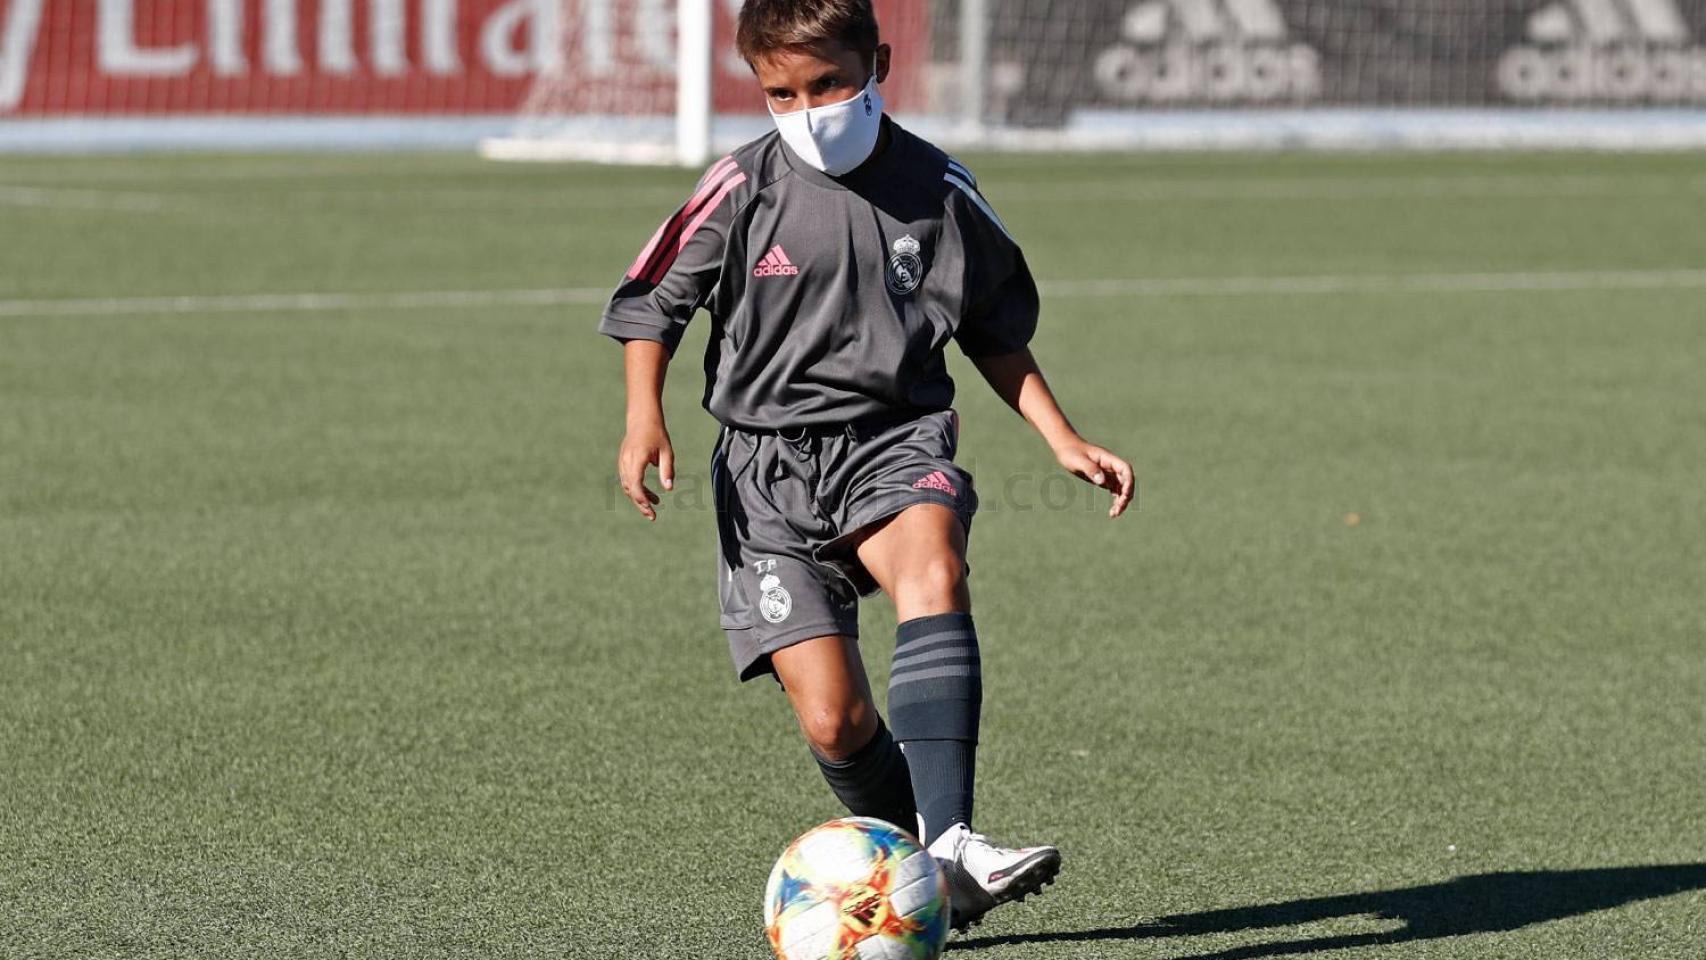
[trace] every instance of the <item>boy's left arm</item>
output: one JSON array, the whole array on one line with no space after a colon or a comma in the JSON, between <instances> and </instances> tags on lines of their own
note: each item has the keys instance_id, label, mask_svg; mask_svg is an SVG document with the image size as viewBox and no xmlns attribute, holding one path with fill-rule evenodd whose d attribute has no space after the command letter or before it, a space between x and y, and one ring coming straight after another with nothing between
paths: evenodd
<instances>
[{"instance_id":1,"label":"boy's left arm","mask_svg":"<svg viewBox=\"0 0 1706 960\"><path fill-rule=\"evenodd\" d=\"M1037 326L1040 307L1039 292L1021 250L962 166L951 162L947 180L954 188L947 193L947 216L954 229L943 231L950 241L938 267L959 271L963 283L959 322L953 335L964 352L999 396L1026 419L1048 443L1060 465L1069 472L1114 494L1109 517L1119 517L1132 502L1134 486L1133 470L1125 460L1080 436L1060 409L1028 346Z\"/></svg>"},{"instance_id":2,"label":"boy's left arm","mask_svg":"<svg viewBox=\"0 0 1706 960\"><path fill-rule=\"evenodd\" d=\"M1026 347L1012 352L970 358L981 374L999 396L1030 423L1048 444L1062 468L1082 479L1110 491L1114 497L1109 513L1110 518L1120 516L1132 502L1135 476L1129 463L1109 450L1085 440L1070 423L1056 401L1030 350Z\"/></svg>"}]
</instances>

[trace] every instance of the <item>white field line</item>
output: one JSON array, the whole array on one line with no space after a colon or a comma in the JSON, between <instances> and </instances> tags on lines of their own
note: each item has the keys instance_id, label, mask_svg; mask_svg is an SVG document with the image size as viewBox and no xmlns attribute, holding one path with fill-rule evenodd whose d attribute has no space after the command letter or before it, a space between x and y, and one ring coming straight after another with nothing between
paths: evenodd
<instances>
[{"instance_id":1,"label":"white field line","mask_svg":"<svg viewBox=\"0 0 1706 960\"><path fill-rule=\"evenodd\" d=\"M73 183L78 184L140 182L204 182L212 180L240 180L334 178L381 178L416 175L461 175L484 168L470 161L466 166L444 166L428 155L419 163L411 163L409 156L390 156L383 165L363 160L344 161L337 158L306 156L292 159L258 159L236 158L206 162L154 162L150 159L129 157L97 161L82 159L49 166L27 159L0 157L0 179L16 182Z\"/></svg>"},{"instance_id":2,"label":"white field line","mask_svg":"<svg viewBox=\"0 0 1706 960\"><path fill-rule=\"evenodd\" d=\"M193 211L205 214L248 213L257 202L322 202L361 207L431 204L438 208L499 211L553 209L575 212L594 210L653 210L661 217L691 194L691 187L618 187L605 191L577 187L561 190L521 189L503 184L442 186L429 184L368 186L356 185L335 189L313 188L269 189L261 194L225 186L208 189L205 185L162 192L123 191L102 187L38 186L15 182L0 182L0 206L155 212L164 210Z\"/></svg>"},{"instance_id":3,"label":"white field line","mask_svg":"<svg viewBox=\"0 0 1706 960\"><path fill-rule=\"evenodd\" d=\"M1377 178L1358 180L1305 179L1225 180L1173 180L985 182L986 191L1000 205L1083 203L1121 203L1287 201L1371 201L1409 199L1510 199L1689 196L1706 192L1706 178L1650 177L1543 177L1539 178ZM394 203L411 199L472 209L545 208L579 212L594 210L663 210L682 202L687 190L662 187L567 188L546 193L494 184L489 187L390 186L373 189L289 190L273 194L299 200ZM222 198L200 193L203 203Z\"/></svg>"},{"instance_id":4,"label":"white field line","mask_svg":"<svg viewBox=\"0 0 1706 960\"><path fill-rule=\"evenodd\" d=\"M162 194L49 187L27 187L0 183L0 205L26 207L155 213L165 208L168 202Z\"/></svg>"},{"instance_id":5,"label":"white field line","mask_svg":"<svg viewBox=\"0 0 1706 960\"><path fill-rule=\"evenodd\" d=\"M648 210L661 219L691 196L692 186L672 187L614 187L608 190L574 188L547 190L540 188L521 189L494 183L484 189L476 187L394 186L371 189L356 187L334 190L309 189L281 191L267 195L301 201L327 201L349 203L380 203L391 205L412 200L470 210L525 210L548 209L575 212L594 210ZM205 205L228 199L235 202L242 194L195 194Z\"/></svg>"},{"instance_id":6,"label":"white field line","mask_svg":"<svg viewBox=\"0 0 1706 960\"><path fill-rule=\"evenodd\" d=\"M1040 282L1041 292L1047 296L1090 298L1125 296L1216 296L1439 293L1458 292L1527 292L1650 289L1706 289L1706 269L1698 270L1596 270L1590 271L1233 277L1092 279Z\"/></svg>"},{"instance_id":7,"label":"white field line","mask_svg":"<svg viewBox=\"0 0 1706 960\"><path fill-rule=\"evenodd\" d=\"M1430 175L1338 177L1167 177L1134 170L1129 175L1035 179L984 176L982 188L1003 203L1027 203L1082 199L1112 201L1362 200L1366 199L1639 196L1706 193L1706 176L1672 174ZM127 175L122 168L104 176L89 176L93 171L71 169L61 173L0 168L0 180L23 187L34 184L65 189L131 182L187 183L199 188L219 180L348 178L352 183L334 188L290 188L272 191L267 196L300 199L349 198L454 200L473 204L545 206L588 209L665 206L685 198L692 188L685 178L680 188L650 184L614 184L598 187L565 185L542 187L537 178L518 180L505 175L462 170L404 169L387 172L368 167L295 165L226 169L193 166L167 170L138 170ZM194 189L181 197L205 202L248 196L220 190Z\"/></svg>"},{"instance_id":8,"label":"white field line","mask_svg":"<svg viewBox=\"0 0 1706 960\"><path fill-rule=\"evenodd\" d=\"M1401 199L1460 199L1618 197L1664 197L1706 193L1706 177L1644 176L1546 176L1538 177L1385 177L1354 179L1309 178L1213 179L1111 179L1087 181L984 181L985 191L1004 204L1055 204L1074 201L1123 202L1288 201L1351 201ZM570 210L667 208L680 203L691 189L649 186L569 187L547 191L494 182L484 186L463 183L455 186L409 185L288 190L273 195L308 200L393 202L414 199L429 202L504 209L519 206ZM202 201L218 199L215 194L200 194Z\"/></svg>"},{"instance_id":9,"label":"white field line","mask_svg":"<svg viewBox=\"0 0 1706 960\"><path fill-rule=\"evenodd\" d=\"M83 183L338 178L375 179L417 176L531 179L551 170L553 165L499 164L477 159L471 152L465 155L404 152L372 156L303 153L299 155L232 155L207 159L142 156L81 157L64 160L0 155L0 179L16 182ZM1191 158L1193 169L1227 171L1225 180L1258 179L1276 163L1271 153L1209 153ZM969 167L979 178L1015 182L1034 173L1039 162L1035 158L994 155L974 158ZM1453 155L1450 166L1465 171L1465 177L1505 176L1494 171L1528 163L1527 158L1500 152ZM1107 176L1109 155L1066 153L1048 159L1045 164L1069 178L1089 170ZM1310 167L1365 166L1388 155L1350 152L1311 155ZM1131 177L1145 177L1144 163L1133 164ZM1167 159L1162 166L1177 171L1179 164ZM1608 171L1602 176L1614 178L1620 175ZM1541 178L1570 174L1541 174ZM1393 180L1413 176L1400 173ZM683 173L690 182L695 174Z\"/></svg>"},{"instance_id":10,"label":"white field line","mask_svg":"<svg viewBox=\"0 0 1706 960\"><path fill-rule=\"evenodd\" d=\"M0 317L119 316L317 312L503 306L529 307L603 303L614 288L591 288L425 291L389 293L313 293L238 295L86 298L54 300L0 300Z\"/></svg>"},{"instance_id":11,"label":"white field line","mask_svg":"<svg viewBox=\"0 0 1706 960\"><path fill-rule=\"evenodd\" d=\"M1706 177L1644 176L1495 176L1485 177L1269 178L1255 179L1163 179L1085 180L1034 182L992 182L991 189L1003 203L1055 202L1065 200L1187 201L1425 199L1496 199L1500 198L1656 196L1706 193Z\"/></svg>"},{"instance_id":12,"label":"white field line","mask_svg":"<svg viewBox=\"0 0 1706 960\"><path fill-rule=\"evenodd\" d=\"M1044 295L1063 298L1314 295L1698 289L1706 288L1706 270L1599 270L1595 271L1238 277L1128 278L1045 281L1039 284ZM484 307L538 307L603 304L610 294L611 287L398 292L394 293L312 293L241 295L0 300L0 317L78 317L352 311Z\"/></svg>"}]
</instances>

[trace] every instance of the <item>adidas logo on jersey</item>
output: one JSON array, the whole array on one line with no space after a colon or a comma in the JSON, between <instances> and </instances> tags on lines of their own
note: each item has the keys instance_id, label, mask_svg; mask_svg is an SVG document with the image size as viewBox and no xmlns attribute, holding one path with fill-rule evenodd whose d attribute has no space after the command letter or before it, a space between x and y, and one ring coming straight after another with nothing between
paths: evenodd
<instances>
[{"instance_id":1,"label":"adidas logo on jersey","mask_svg":"<svg viewBox=\"0 0 1706 960\"><path fill-rule=\"evenodd\" d=\"M800 271L798 267L791 263L780 244L771 248L753 271L753 277L788 276L798 275Z\"/></svg>"},{"instance_id":2,"label":"adidas logo on jersey","mask_svg":"<svg viewBox=\"0 0 1706 960\"><path fill-rule=\"evenodd\" d=\"M1092 65L1098 88L1112 99L1130 102L1264 102L1308 100L1319 96L1322 84L1319 53L1310 46L1289 41L1287 25L1275 0L1144 0L1129 7L1123 19L1120 42L1102 52Z\"/></svg>"},{"instance_id":3,"label":"adidas logo on jersey","mask_svg":"<svg viewBox=\"0 0 1706 960\"><path fill-rule=\"evenodd\" d=\"M1527 20L1526 42L1507 50L1499 61L1495 80L1501 93L1512 99L1531 102L1637 101L1706 102L1706 50L1694 42L1694 35L1674 0L1557 0L1536 10Z\"/></svg>"}]
</instances>

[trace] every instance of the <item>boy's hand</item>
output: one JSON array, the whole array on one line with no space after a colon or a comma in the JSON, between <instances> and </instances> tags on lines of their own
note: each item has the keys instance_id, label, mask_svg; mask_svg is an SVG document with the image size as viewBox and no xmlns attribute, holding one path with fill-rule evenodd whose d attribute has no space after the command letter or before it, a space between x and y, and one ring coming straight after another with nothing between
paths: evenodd
<instances>
[{"instance_id":1,"label":"boy's hand","mask_svg":"<svg viewBox=\"0 0 1706 960\"><path fill-rule=\"evenodd\" d=\"M1110 518L1121 516L1132 501L1134 489L1133 470L1127 462L1109 451L1084 440L1071 425L1061 410L1028 347L1007 354L974 357L973 362L998 395L1029 422L1049 444L1061 466L1069 472L1112 493L1114 497L1109 513Z\"/></svg>"},{"instance_id":2,"label":"boy's hand","mask_svg":"<svg viewBox=\"0 0 1706 960\"><path fill-rule=\"evenodd\" d=\"M655 521L657 516L655 506L661 498L645 485L647 468L654 465L658 467L662 487L666 491L673 490L674 474L673 448L667 431L662 421L630 424L620 448L618 458L618 473L622 490L648 520Z\"/></svg>"},{"instance_id":3,"label":"boy's hand","mask_svg":"<svg viewBox=\"0 0 1706 960\"><path fill-rule=\"evenodd\" d=\"M1123 514L1131 502L1134 488L1134 473L1128 462L1109 451L1080 438L1073 438L1055 449L1058 462L1067 471L1090 483L1108 490L1115 495L1108 516L1113 519Z\"/></svg>"}]
</instances>

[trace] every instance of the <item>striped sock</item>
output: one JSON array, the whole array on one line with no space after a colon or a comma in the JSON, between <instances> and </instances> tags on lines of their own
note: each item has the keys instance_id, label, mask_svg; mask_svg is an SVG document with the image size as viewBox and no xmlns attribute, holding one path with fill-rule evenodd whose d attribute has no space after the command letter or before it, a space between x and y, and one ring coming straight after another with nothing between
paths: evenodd
<instances>
[{"instance_id":1,"label":"striped sock","mask_svg":"<svg viewBox=\"0 0 1706 960\"><path fill-rule=\"evenodd\" d=\"M926 845L955 823L971 823L975 758L982 698L980 655L971 614L951 613L911 619L899 625L889 692L889 710L895 736L905 751Z\"/></svg>"},{"instance_id":2,"label":"striped sock","mask_svg":"<svg viewBox=\"0 0 1706 960\"><path fill-rule=\"evenodd\" d=\"M916 811L907 761L888 729L879 718L877 731L869 743L843 760L829 760L812 752L827 783L852 815L878 818L908 830L915 829Z\"/></svg>"}]
</instances>

